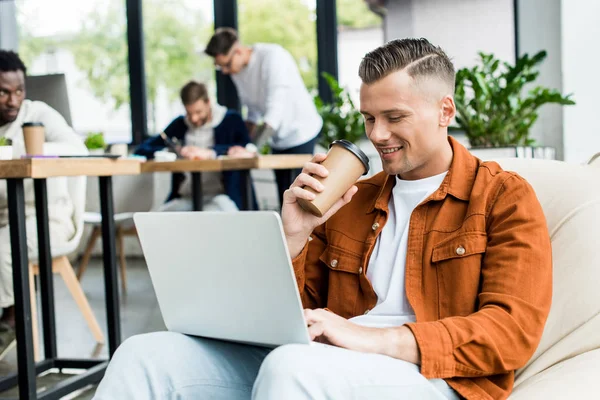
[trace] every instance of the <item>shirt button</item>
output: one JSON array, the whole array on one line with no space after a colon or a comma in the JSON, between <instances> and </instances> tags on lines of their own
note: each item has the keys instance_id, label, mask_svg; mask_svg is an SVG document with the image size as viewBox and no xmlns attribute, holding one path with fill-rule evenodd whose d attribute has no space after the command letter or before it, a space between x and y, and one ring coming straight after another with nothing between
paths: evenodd
<instances>
[{"instance_id":1,"label":"shirt button","mask_svg":"<svg viewBox=\"0 0 600 400\"><path fill-rule=\"evenodd\" d=\"M313 240L312 236L309 236L308 240L309 242Z\"/></svg>"},{"instance_id":2,"label":"shirt button","mask_svg":"<svg viewBox=\"0 0 600 400\"><path fill-rule=\"evenodd\" d=\"M359 274L362 274L363 269L361 266L358 271Z\"/></svg>"},{"instance_id":3,"label":"shirt button","mask_svg":"<svg viewBox=\"0 0 600 400\"><path fill-rule=\"evenodd\" d=\"M379 226L380 226L378 222L375 222L372 226L372 230L375 231L377 230Z\"/></svg>"},{"instance_id":4,"label":"shirt button","mask_svg":"<svg viewBox=\"0 0 600 400\"><path fill-rule=\"evenodd\" d=\"M336 266L337 268L338 262L338 261L339 260L335 259L331 261L331 267L335 268Z\"/></svg>"},{"instance_id":5,"label":"shirt button","mask_svg":"<svg viewBox=\"0 0 600 400\"><path fill-rule=\"evenodd\" d=\"M364 315L367 315L370 311L368 308L364 313Z\"/></svg>"},{"instance_id":6,"label":"shirt button","mask_svg":"<svg viewBox=\"0 0 600 400\"><path fill-rule=\"evenodd\" d=\"M464 255L466 251L464 247L463 246L459 246L456 250L456 254L460 256Z\"/></svg>"}]
</instances>

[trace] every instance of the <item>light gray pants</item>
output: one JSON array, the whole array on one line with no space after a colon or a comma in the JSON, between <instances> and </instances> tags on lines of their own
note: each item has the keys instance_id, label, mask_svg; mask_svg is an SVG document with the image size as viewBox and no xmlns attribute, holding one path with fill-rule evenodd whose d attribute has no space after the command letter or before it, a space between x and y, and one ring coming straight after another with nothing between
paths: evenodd
<instances>
[{"instance_id":1,"label":"light gray pants","mask_svg":"<svg viewBox=\"0 0 600 400\"><path fill-rule=\"evenodd\" d=\"M0 227L0 308L6 308L14 305L12 257L10 234L10 230L9 226ZM72 238L75 233L75 228L70 220L63 223L53 221L49 221L49 232L51 248L53 250L53 254L63 246ZM26 218L27 245L29 261L36 261L38 257L37 222L35 216Z\"/></svg>"},{"instance_id":2,"label":"light gray pants","mask_svg":"<svg viewBox=\"0 0 600 400\"><path fill-rule=\"evenodd\" d=\"M214 196L205 196L203 199L203 211L218 211L229 212L238 211L238 209L235 202L225 194ZM191 198L187 197L183 197L174 199L160 206L157 211L166 212L186 212L193 211L193 203Z\"/></svg>"},{"instance_id":3,"label":"light gray pants","mask_svg":"<svg viewBox=\"0 0 600 400\"><path fill-rule=\"evenodd\" d=\"M269 400L274 399L298 400L319 399L420 399L459 399L458 395L441 379L428 380L421 375L416 365L381 355L362 353L325 345L284 345L273 350L265 348L193 337L171 332L158 332L133 337L125 341L116 352L96 393L95 400L145 399L225 399L230 400L253 399Z\"/></svg>"}]
</instances>

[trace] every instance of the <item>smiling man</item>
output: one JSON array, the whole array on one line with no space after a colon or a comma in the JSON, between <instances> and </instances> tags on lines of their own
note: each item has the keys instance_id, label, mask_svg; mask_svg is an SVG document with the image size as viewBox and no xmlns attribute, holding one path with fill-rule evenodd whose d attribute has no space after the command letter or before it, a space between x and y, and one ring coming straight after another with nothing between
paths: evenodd
<instances>
[{"instance_id":1,"label":"smiling man","mask_svg":"<svg viewBox=\"0 0 600 400\"><path fill-rule=\"evenodd\" d=\"M26 67L15 52L0 50L0 136L12 140L15 155L25 154L22 127L25 122L43 122L45 133L45 149L55 154L86 154L87 151L81 139L58 112L43 102L27 100L25 83ZM14 326L14 305L11 248L8 221L8 211L6 185L3 181L0 185L0 306L3 310L0 322L0 359L14 344L15 333ZM48 194L50 238L52 247L63 245L69 241L75 233L74 209L67 187L66 178L55 178L48 180ZM27 244L30 258L37 258L37 243L35 209L32 180L25 180Z\"/></svg>"},{"instance_id":2,"label":"smiling man","mask_svg":"<svg viewBox=\"0 0 600 400\"><path fill-rule=\"evenodd\" d=\"M515 370L524 366L538 345L550 307L552 279L550 241L542 209L530 185L515 173L503 171L497 163L480 161L447 134L454 115L454 67L445 53L424 39L395 40L365 55L358 72L362 80L360 102L367 135L379 152L385 171L352 187L322 219L303 211L296 200L315 198L305 187L324 190L314 176L326 176L328 172L321 163L327 156L317 154L285 193L282 220L311 339L331 346L284 345L274 350L188 337L175 333L148 334L125 342L117 352L98 391L99 399L151 398L153 394L183 398L253 399L506 399L512 390Z\"/></svg>"}]
</instances>

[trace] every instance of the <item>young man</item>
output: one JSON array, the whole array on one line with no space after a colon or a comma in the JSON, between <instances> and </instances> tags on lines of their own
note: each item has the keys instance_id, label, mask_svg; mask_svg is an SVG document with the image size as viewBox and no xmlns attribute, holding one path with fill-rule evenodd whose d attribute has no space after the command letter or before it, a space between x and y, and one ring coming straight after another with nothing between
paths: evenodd
<instances>
[{"instance_id":1,"label":"young man","mask_svg":"<svg viewBox=\"0 0 600 400\"><path fill-rule=\"evenodd\" d=\"M15 52L0 50L0 137L5 137L12 140L15 155L25 154L22 126L25 122L42 122L45 129L46 148L51 148L54 154L88 154L82 141L59 113L43 102L25 100L26 92L25 83L26 67ZM6 185L3 180L0 184L0 306L3 310L0 326L0 358L13 346L15 337L14 304L11 248L8 221L8 211ZM48 180L49 223L51 246L59 246L69 241L75 233L74 208L67 189L67 183L65 177ZM30 259L37 257L37 228L32 180L25 180L27 245Z\"/></svg>"},{"instance_id":2,"label":"young man","mask_svg":"<svg viewBox=\"0 0 600 400\"><path fill-rule=\"evenodd\" d=\"M316 155L285 194L282 220L311 338L333 346L286 345L270 351L266 349L197 338L169 332L144 335L127 340L116 353L96 396L100 399L118 399L159 397L245 399L346 399L350 398L379 399L506 399L512 390L515 370L526 364L538 345L550 307L552 287L551 248L545 219L535 193L524 179L492 162L481 162L446 133L454 114L454 67L444 52L424 39L395 40L365 55L358 72L363 82L360 97L367 135L378 150L385 171L352 187L322 219L303 211L296 200L314 198L304 185L319 191L323 189L314 176L328 175L321 163L326 155Z\"/></svg>"},{"instance_id":3,"label":"young man","mask_svg":"<svg viewBox=\"0 0 600 400\"><path fill-rule=\"evenodd\" d=\"M214 58L216 67L223 73L231 76L242 104L248 107L247 122L253 142L259 149L270 139L273 154L312 154L322 125L322 120L303 82L297 66L291 54L279 45L258 43L250 47L243 45L239 42L237 32L231 28L219 28L211 38L204 52ZM281 203L284 191L289 188L293 180L288 170L276 170L275 174ZM236 147L231 150L230 155L246 155L248 151L240 147ZM261 126L256 125L262 121ZM301 171L297 170L295 176Z\"/></svg>"},{"instance_id":4,"label":"young man","mask_svg":"<svg viewBox=\"0 0 600 400\"><path fill-rule=\"evenodd\" d=\"M232 146L247 146L250 142L246 127L240 115L234 110L230 110L216 103L211 103L205 85L191 80L180 90L180 96L186 111L186 116L179 116L171 122L164 132L171 140L183 145L180 151L182 156L189 159L214 159L218 156L226 154ZM240 172L202 172L203 200L203 210L214 211L235 211L242 208L241 177ZM191 197L192 189L189 174L174 174L172 190L167 203L160 208L161 211L191 211L193 207ZM164 149L167 144L162 136L158 135L147 140L136 150L136 154L143 155L152 159L154 152Z\"/></svg>"}]
</instances>

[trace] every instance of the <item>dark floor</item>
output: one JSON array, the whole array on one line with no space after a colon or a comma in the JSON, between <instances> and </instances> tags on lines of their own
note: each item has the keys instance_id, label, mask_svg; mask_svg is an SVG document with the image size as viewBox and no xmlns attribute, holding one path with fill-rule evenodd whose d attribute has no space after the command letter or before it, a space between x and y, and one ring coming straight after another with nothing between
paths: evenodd
<instances>
[{"instance_id":1,"label":"dark floor","mask_svg":"<svg viewBox=\"0 0 600 400\"><path fill-rule=\"evenodd\" d=\"M146 266L143 258L128 258L127 263L127 272L128 290L126 295L121 294L121 308L122 334L123 340L135 334L165 330L165 328ZM108 358L107 346L98 346L92 336L83 318L60 276L54 276L58 353L60 358L90 358L95 357ZM101 264L101 258L91 260L90 265L81 281L82 286L101 327L106 334L104 287ZM0 363L0 377L16 370L16 350L12 350ZM56 373L51 373L38 378L38 390L49 387L61 380L64 375ZM65 397L63 399L92 399L94 387L84 392ZM16 388L10 391L0 393L0 399L11 398L18 398Z\"/></svg>"}]
</instances>

